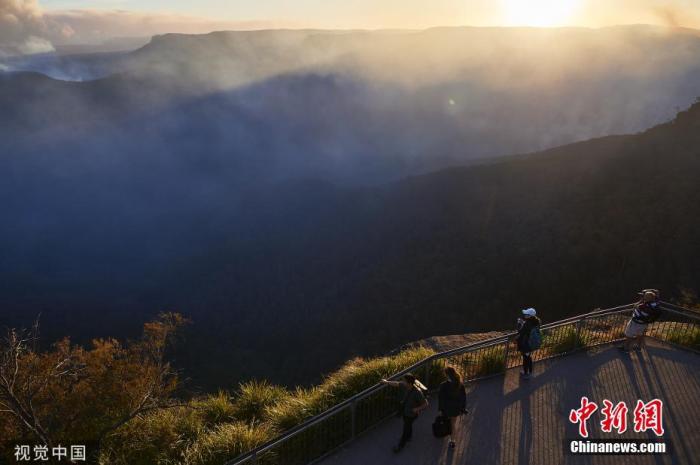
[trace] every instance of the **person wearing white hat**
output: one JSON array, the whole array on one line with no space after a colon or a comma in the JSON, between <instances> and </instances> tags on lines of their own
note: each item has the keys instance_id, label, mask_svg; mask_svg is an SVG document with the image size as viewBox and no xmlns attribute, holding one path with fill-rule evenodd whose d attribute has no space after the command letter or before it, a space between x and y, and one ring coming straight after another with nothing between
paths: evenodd
<instances>
[{"instance_id":1,"label":"person wearing white hat","mask_svg":"<svg viewBox=\"0 0 700 465\"><path fill-rule=\"evenodd\" d=\"M530 378L533 368L532 351L538 349L541 343L541 335L539 329L541 322L537 315L537 311L533 308L522 309L522 317L518 318L517 328L519 333L516 338L518 349L521 352L523 360L523 370L520 375L526 379Z\"/></svg>"}]
</instances>

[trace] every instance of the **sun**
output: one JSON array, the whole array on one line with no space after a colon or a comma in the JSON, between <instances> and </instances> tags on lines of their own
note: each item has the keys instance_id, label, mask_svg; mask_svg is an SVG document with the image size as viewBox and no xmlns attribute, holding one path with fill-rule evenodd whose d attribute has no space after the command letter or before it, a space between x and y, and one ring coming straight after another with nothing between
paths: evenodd
<instances>
[{"instance_id":1,"label":"sun","mask_svg":"<svg viewBox=\"0 0 700 465\"><path fill-rule=\"evenodd\" d=\"M580 6L581 0L501 0L504 18L508 26L536 26L541 27L562 26L567 24L576 13Z\"/></svg>"}]
</instances>

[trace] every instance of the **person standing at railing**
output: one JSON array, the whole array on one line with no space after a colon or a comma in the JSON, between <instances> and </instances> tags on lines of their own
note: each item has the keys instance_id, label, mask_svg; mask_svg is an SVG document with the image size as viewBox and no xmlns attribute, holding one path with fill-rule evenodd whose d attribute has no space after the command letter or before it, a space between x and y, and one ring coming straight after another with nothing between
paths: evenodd
<instances>
[{"instance_id":1,"label":"person standing at railing","mask_svg":"<svg viewBox=\"0 0 700 465\"><path fill-rule=\"evenodd\" d=\"M625 340L622 346L618 348L624 352L629 353L632 347L632 343L636 342L635 348L640 350L644 344L644 336L647 326L658 319L661 313L661 309L659 303L659 290L647 289L641 292L641 299L634 307L631 318L628 322L625 328Z\"/></svg>"},{"instance_id":2,"label":"person standing at railing","mask_svg":"<svg viewBox=\"0 0 700 465\"><path fill-rule=\"evenodd\" d=\"M459 416L466 412L466 390L462 381L461 377L454 367L449 366L445 368L447 380L440 385L438 400L438 409L441 415L449 419L450 426L449 443L449 448L454 448L456 444L454 440L456 425L456 421Z\"/></svg>"},{"instance_id":3,"label":"person standing at railing","mask_svg":"<svg viewBox=\"0 0 700 465\"><path fill-rule=\"evenodd\" d=\"M401 381L390 381L382 378L381 383L395 387L399 387L403 389L403 394L401 406L401 413L403 420L403 428L401 437L398 444L392 449L396 453L400 452L405 446L407 442L411 440L413 427L413 423L416 419L421 411L428 407L428 403L424 394L425 386L411 374L407 374L402 377Z\"/></svg>"},{"instance_id":4,"label":"person standing at railing","mask_svg":"<svg viewBox=\"0 0 700 465\"><path fill-rule=\"evenodd\" d=\"M529 379L532 373L533 367L532 352L540 347L541 343L541 334L539 329L541 322L536 313L534 308L522 309L522 317L518 318L517 323L517 329L518 333L516 337L518 351L522 354L523 364L523 370L520 375L525 379Z\"/></svg>"}]
</instances>

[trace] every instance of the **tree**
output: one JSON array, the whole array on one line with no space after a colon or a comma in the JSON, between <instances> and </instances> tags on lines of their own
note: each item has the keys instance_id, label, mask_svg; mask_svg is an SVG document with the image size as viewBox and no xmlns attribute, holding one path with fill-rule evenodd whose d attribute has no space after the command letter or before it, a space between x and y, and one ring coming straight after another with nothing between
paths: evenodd
<instances>
[{"instance_id":1,"label":"tree","mask_svg":"<svg viewBox=\"0 0 700 465\"><path fill-rule=\"evenodd\" d=\"M43 413L43 405L46 393L50 390L51 384L63 379L68 379L77 373L78 367L70 353L66 351L68 347L65 340L55 345L54 350L45 354L38 354L35 349L38 336L38 324L35 325L32 331L8 330L0 348L0 413L13 415L20 428L29 431L40 441L52 447L53 443L45 424L46 417Z\"/></svg>"},{"instance_id":2,"label":"tree","mask_svg":"<svg viewBox=\"0 0 700 465\"><path fill-rule=\"evenodd\" d=\"M32 439L50 447L59 443L93 443L91 454L97 456L105 437L140 414L154 409L167 408L176 404L171 396L178 385L178 376L166 359L166 352L178 330L188 321L177 313L162 313L156 320L145 324L143 334L140 339L123 344L115 339L96 339L89 350L73 344L66 338L56 343L47 351L37 351L38 323L29 331L8 330L0 345L0 413L7 416L2 429L18 431L22 438Z\"/></svg>"}]
</instances>

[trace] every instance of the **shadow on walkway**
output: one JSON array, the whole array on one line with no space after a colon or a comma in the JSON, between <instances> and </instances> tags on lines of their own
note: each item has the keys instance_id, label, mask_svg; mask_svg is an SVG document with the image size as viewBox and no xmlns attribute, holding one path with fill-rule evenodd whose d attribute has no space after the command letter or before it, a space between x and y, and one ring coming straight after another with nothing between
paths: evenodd
<instances>
[{"instance_id":1,"label":"shadow on walkway","mask_svg":"<svg viewBox=\"0 0 700 465\"><path fill-rule=\"evenodd\" d=\"M390 420L322 462L325 465L416 464L458 465L475 464L540 465L573 464L577 465L618 464L628 465L696 464L700 462L692 446L700 443L700 355L675 348L651 340L646 350L629 354L620 353L615 347L609 346L536 363L534 377L529 380L521 380L517 369L511 369L505 375L473 383L469 388L468 401L469 414L461 418L457 429L458 445L454 450L448 449L446 440L434 439L429 428L436 414L436 399L432 399L431 406L416 422L413 441L398 455L392 454L391 448L400 434L400 419ZM594 413L588 423L591 439L656 439L653 433L634 433L632 426L632 412L638 399L648 401L656 397L664 401L664 440L670 444L671 453L664 455L605 456L599 455L577 456L566 454L565 439L578 439L578 428L568 421L569 410L580 407L580 399L584 395L602 406L603 398L614 402L625 401L629 408L629 430L623 435L601 433L599 412Z\"/></svg>"}]
</instances>

